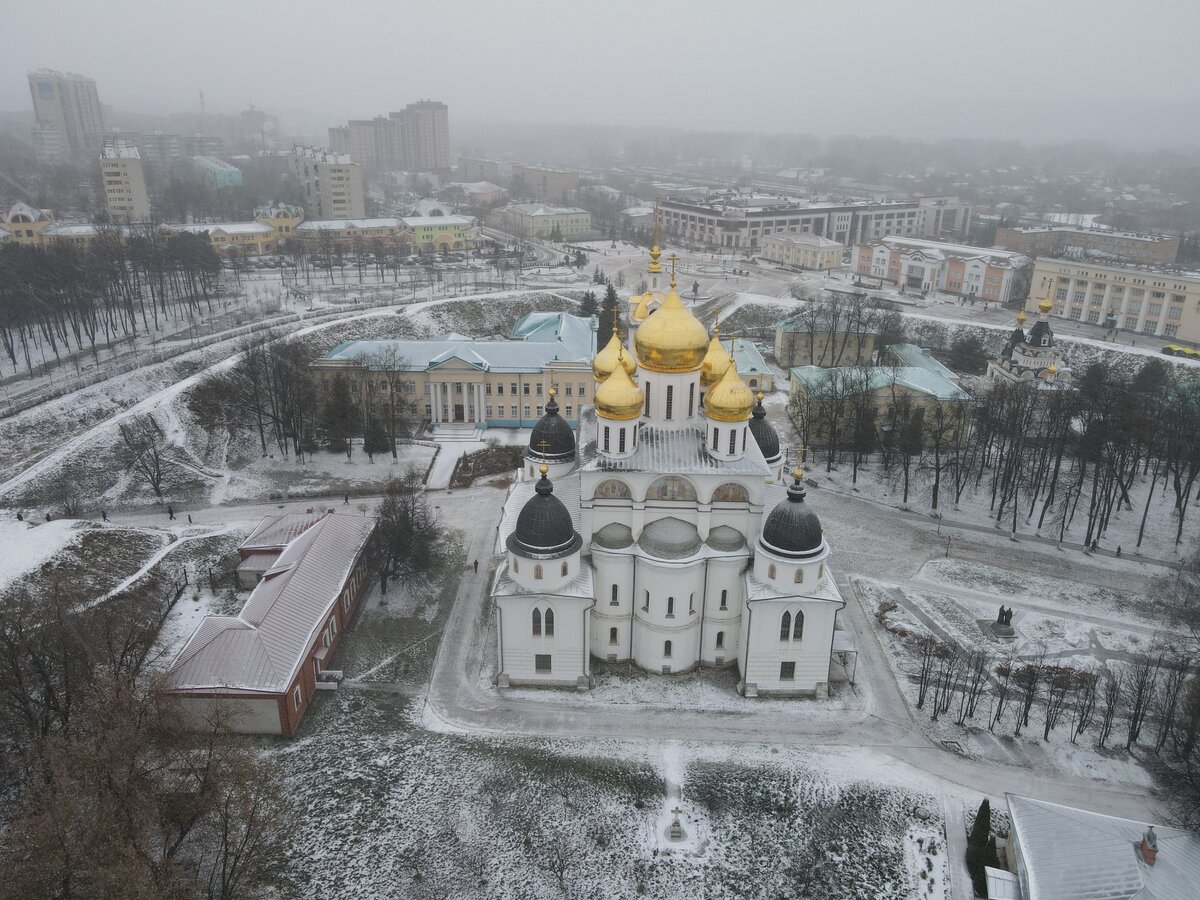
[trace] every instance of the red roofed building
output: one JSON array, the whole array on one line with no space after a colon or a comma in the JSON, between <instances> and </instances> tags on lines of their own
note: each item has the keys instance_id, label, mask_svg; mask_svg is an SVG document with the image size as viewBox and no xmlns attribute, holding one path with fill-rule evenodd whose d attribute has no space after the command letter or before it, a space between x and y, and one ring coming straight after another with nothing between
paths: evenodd
<instances>
[{"instance_id":1,"label":"red roofed building","mask_svg":"<svg viewBox=\"0 0 1200 900\"><path fill-rule=\"evenodd\" d=\"M235 616L208 616L201 622L168 671L168 685L186 714L200 721L227 714L232 731L293 735L319 684L334 685L326 669L342 632L351 620L372 575L367 560L377 521L372 517L330 513L266 517L240 548L239 579L259 579L241 612Z\"/></svg>"}]
</instances>

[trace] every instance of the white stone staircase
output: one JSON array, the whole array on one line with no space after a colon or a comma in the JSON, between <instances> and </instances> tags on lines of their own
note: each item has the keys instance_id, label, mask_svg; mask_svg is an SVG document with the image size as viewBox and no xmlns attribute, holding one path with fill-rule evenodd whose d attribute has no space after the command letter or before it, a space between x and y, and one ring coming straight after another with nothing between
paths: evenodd
<instances>
[{"instance_id":1,"label":"white stone staircase","mask_svg":"<svg viewBox=\"0 0 1200 900\"><path fill-rule=\"evenodd\" d=\"M433 440L440 442L478 442L483 441L483 430L478 426L471 424L439 424L434 426L432 434Z\"/></svg>"}]
</instances>

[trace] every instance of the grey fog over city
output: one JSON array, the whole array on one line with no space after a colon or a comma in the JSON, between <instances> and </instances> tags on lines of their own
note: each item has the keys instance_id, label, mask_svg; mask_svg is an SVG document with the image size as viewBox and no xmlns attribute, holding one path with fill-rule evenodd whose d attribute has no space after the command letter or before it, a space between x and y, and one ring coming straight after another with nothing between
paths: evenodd
<instances>
[{"instance_id":1,"label":"grey fog over city","mask_svg":"<svg viewBox=\"0 0 1200 900\"><path fill-rule=\"evenodd\" d=\"M914 3L715 2L209 3L67 0L0 10L0 516L0 900L358 900L637 900L1196 900L1200 873L1200 154L1200 7L1182 2Z\"/></svg>"}]
</instances>

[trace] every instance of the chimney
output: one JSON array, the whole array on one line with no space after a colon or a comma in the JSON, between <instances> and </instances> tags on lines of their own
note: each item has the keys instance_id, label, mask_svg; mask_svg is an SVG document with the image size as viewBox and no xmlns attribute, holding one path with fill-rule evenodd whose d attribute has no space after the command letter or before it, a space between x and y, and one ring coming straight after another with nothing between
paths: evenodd
<instances>
[{"instance_id":1,"label":"chimney","mask_svg":"<svg viewBox=\"0 0 1200 900\"><path fill-rule=\"evenodd\" d=\"M1149 866L1154 866L1157 855L1157 839L1153 826L1150 826L1143 836L1138 848L1144 862Z\"/></svg>"}]
</instances>

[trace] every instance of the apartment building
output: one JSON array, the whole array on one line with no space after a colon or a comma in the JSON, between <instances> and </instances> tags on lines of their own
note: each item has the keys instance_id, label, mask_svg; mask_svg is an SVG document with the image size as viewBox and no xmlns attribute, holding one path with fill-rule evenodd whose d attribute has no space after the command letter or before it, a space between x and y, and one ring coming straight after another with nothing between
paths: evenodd
<instances>
[{"instance_id":1,"label":"apartment building","mask_svg":"<svg viewBox=\"0 0 1200 900\"><path fill-rule=\"evenodd\" d=\"M457 165L457 176L465 182L480 181L488 181L499 184L509 182L513 175L513 164L509 162L479 158L459 157Z\"/></svg>"},{"instance_id":2,"label":"apartment building","mask_svg":"<svg viewBox=\"0 0 1200 900\"><path fill-rule=\"evenodd\" d=\"M239 168L214 157L205 155L191 156L193 166L207 184L216 188L230 188L239 186L243 184L243 173Z\"/></svg>"},{"instance_id":3,"label":"apartment building","mask_svg":"<svg viewBox=\"0 0 1200 900\"><path fill-rule=\"evenodd\" d=\"M295 147L289 161L289 172L300 184L304 200L305 216L310 219L355 219L365 217L364 189L361 168L347 155L334 153L322 148Z\"/></svg>"},{"instance_id":4,"label":"apartment building","mask_svg":"<svg viewBox=\"0 0 1200 900\"><path fill-rule=\"evenodd\" d=\"M491 226L520 237L539 239L548 239L557 231L565 241L591 234L592 230L590 212L574 207L560 207L537 203L509 204L494 211L488 216L488 222Z\"/></svg>"},{"instance_id":5,"label":"apartment building","mask_svg":"<svg viewBox=\"0 0 1200 900\"><path fill-rule=\"evenodd\" d=\"M63 73L47 69L40 69L27 73L36 121L33 133L35 152L39 162L45 164L63 163L93 158L101 149L105 130L103 112L94 80L74 73Z\"/></svg>"},{"instance_id":6,"label":"apartment building","mask_svg":"<svg viewBox=\"0 0 1200 900\"><path fill-rule=\"evenodd\" d=\"M367 168L444 171L450 169L448 107L442 102L424 100L406 106L404 110L364 120L351 120L344 126L329 128L329 142L331 151L338 154L347 154L356 162Z\"/></svg>"},{"instance_id":7,"label":"apartment building","mask_svg":"<svg viewBox=\"0 0 1200 900\"><path fill-rule=\"evenodd\" d=\"M579 188L580 180L580 173L529 165L512 165L512 192L516 197L556 203L567 203L571 198L572 192Z\"/></svg>"},{"instance_id":8,"label":"apartment building","mask_svg":"<svg viewBox=\"0 0 1200 900\"><path fill-rule=\"evenodd\" d=\"M107 209L110 219L115 222L136 222L148 220L151 212L143 162L136 147L121 140L106 141L101 154L100 164Z\"/></svg>"},{"instance_id":9,"label":"apartment building","mask_svg":"<svg viewBox=\"0 0 1200 900\"><path fill-rule=\"evenodd\" d=\"M1037 226L1033 227L1003 227L996 229L995 246L1016 251L1031 257L1046 256L1064 256L1077 258L1104 256L1140 264L1170 264L1176 261L1180 243L1179 238L1175 237L1069 226Z\"/></svg>"},{"instance_id":10,"label":"apartment building","mask_svg":"<svg viewBox=\"0 0 1200 900\"><path fill-rule=\"evenodd\" d=\"M1051 315L1097 325L1104 325L1192 343L1200 343L1200 273L1179 271L1163 267L1053 258L1038 258L1034 266L1029 296L1033 298L1045 297L1049 293L1052 304Z\"/></svg>"},{"instance_id":11,"label":"apartment building","mask_svg":"<svg viewBox=\"0 0 1200 900\"><path fill-rule=\"evenodd\" d=\"M858 274L892 282L905 288L920 291L936 290L991 302L1004 303L1011 298L1017 274L1029 265L1028 258L1019 253L906 237L887 237L860 244L853 249L851 269Z\"/></svg>"},{"instance_id":12,"label":"apartment building","mask_svg":"<svg viewBox=\"0 0 1200 900\"><path fill-rule=\"evenodd\" d=\"M787 266L808 270L829 270L841 267L843 258L843 246L838 242L813 233L793 232L780 232L761 239L760 257L765 260Z\"/></svg>"},{"instance_id":13,"label":"apartment building","mask_svg":"<svg viewBox=\"0 0 1200 900\"><path fill-rule=\"evenodd\" d=\"M728 194L716 199L704 201L672 196L659 204L658 225L668 239L722 249L757 250L766 237L780 232L813 233L848 246L892 235L919 237L926 235L929 209L921 200L897 202L858 202L847 204L802 201L795 198L761 194Z\"/></svg>"}]
</instances>

